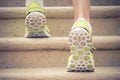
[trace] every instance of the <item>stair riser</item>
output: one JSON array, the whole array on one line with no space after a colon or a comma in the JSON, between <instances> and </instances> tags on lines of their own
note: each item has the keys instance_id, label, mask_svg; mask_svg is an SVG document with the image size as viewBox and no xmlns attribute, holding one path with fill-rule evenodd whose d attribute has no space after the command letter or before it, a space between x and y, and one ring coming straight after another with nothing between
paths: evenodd
<instances>
[{"instance_id":1,"label":"stair riser","mask_svg":"<svg viewBox=\"0 0 120 80\"><path fill-rule=\"evenodd\" d=\"M47 67L66 67L67 62L67 58L68 58L70 52L68 51L43 51L45 52L41 51L32 51L26 52L28 51L24 52L25 51L21 52L14 52L10 51L12 52L0 52L0 68L32 68ZM110 51L96 51L94 55L95 59L96 66L120 66L120 62L119 64L120 58L120 51L112 51L108 50Z\"/></svg>"},{"instance_id":2,"label":"stair riser","mask_svg":"<svg viewBox=\"0 0 120 80\"><path fill-rule=\"evenodd\" d=\"M47 1L49 0L44 0L45 2L44 1L45 6L71 6L72 5L72 1L70 0L53 0ZM25 6L25 0L10 0L12 1L7 0L3 0L2 2L1 0L0 6ZM92 5L106 5L104 6L109 5L119 5L120 3L120 1L118 0L103 0L105 1L101 0L93 0L91 1Z\"/></svg>"},{"instance_id":3,"label":"stair riser","mask_svg":"<svg viewBox=\"0 0 120 80\"><path fill-rule=\"evenodd\" d=\"M120 27L119 29L120 23L120 18L92 18L91 21L93 28L93 34L96 35L120 35ZM0 19L0 25L1 23L0 27L1 25L0 30L0 37L13 37L20 36L24 36L25 32L25 28L24 19ZM73 19L47 19L50 30L50 32L52 35L53 36L68 36L69 33L73 23Z\"/></svg>"}]
</instances>

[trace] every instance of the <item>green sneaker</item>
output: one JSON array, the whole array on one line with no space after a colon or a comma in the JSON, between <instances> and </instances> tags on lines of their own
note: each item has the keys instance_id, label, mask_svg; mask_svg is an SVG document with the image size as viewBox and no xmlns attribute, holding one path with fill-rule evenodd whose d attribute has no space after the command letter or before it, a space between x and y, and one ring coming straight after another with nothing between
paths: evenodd
<instances>
[{"instance_id":1,"label":"green sneaker","mask_svg":"<svg viewBox=\"0 0 120 80\"><path fill-rule=\"evenodd\" d=\"M31 2L30 2L27 8L26 13L25 23L26 27L26 32L25 37L30 38L49 38L50 36L49 32L48 34L49 31L48 26L45 24L47 23L45 15L45 11L38 2L34 1L33 1Z\"/></svg>"},{"instance_id":2,"label":"green sneaker","mask_svg":"<svg viewBox=\"0 0 120 80\"><path fill-rule=\"evenodd\" d=\"M71 56L70 54L68 61L67 70L69 72L93 72L95 68L94 64L93 53L94 48L92 46L92 28L91 26L85 19L81 18L79 19L75 22L69 35L69 43L71 52Z\"/></svg>"}]
</instances>

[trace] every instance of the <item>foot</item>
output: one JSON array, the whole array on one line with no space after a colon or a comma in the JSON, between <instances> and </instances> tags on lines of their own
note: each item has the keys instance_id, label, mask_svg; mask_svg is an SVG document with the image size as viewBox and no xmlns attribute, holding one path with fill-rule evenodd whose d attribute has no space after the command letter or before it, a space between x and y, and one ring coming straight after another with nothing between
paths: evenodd
<instances>
[{"instance_id":1,"label":"foot","mask_svg":"<svg viewBox=\"0 0 120 80\"><path fill-rule=\"evenodd\" d=\"M69 43L71 51L71 54L68 60L67 71L70 72L93 72L95 68L94 63L93 54L92 39L92 31L91 26L85 19L81 18L79 19L75 22L69 35Z\"/></svg>"},{"instance_id":2,"label":"foot","mask_svg":"<svg viewBox=\"0 0 120 80\"><path fill-rule=\"evenodd\" d=\"M25 19L26 30L26 34L25 37L30 38L49 38L50 36L49 32L48 34L49 31L48 26L45 24L47 23L45 15L45 11L40 5L38 2L33 1L31 2L30 3L28 7L27 6L26 15L27 15Z\"/></svg>"}]
</instances>

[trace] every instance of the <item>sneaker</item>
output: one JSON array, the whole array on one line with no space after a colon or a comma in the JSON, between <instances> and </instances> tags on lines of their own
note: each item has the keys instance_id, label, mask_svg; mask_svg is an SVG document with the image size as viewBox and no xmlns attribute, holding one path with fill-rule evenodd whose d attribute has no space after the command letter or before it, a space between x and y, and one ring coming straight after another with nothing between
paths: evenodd
<instances>
[{"instance_id":1,"label":"sneaker","mask_svg":"<svg viewBox=\"0 0 120 80\"><path fill-rule=\"evenodd\" d=\"M94 64L93 53L94 48L92 46L92 28L90 24L85 19L81 18L79 19L75 22L69 35L69 46L70 44L71 55L70 55L68 60L67 71L70 72L93 72L95 68Z\"/></svg>"},{"instance_id":2,"label":"sneaker","mask_svg":"<svg viewBox=\"0 0 120 80\"><path fill-rule=\"evenodd\" d=\"M30 38L49 38L50 36L49 32L48 34L49 30L47 24L46 26L47 21L46 20L45 11L38 2L34 1L33 1L31 2L30 2L27 8L26 13L25 23L26 27L26 32L25 37Z\"/></svg>"}]
</instances>

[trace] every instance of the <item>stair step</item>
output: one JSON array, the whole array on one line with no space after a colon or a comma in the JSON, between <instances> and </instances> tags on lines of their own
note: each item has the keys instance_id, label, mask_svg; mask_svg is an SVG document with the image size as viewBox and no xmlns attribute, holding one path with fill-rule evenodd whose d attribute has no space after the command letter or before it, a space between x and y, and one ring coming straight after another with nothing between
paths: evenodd
<instances>
[{"instance_id":1,"label":"stair step","mask_svg":"<svg viewBox=\"0 0 120 80\"><path fill-rule=\"evenodd\" d=\"M116 18L116 17L120 18L120 6L91 6L91 18ZM73 7L69 7L71 6L67 7L45 7L46 13L47 11L46 15L48 19L54 18L57 19L61 18L66 19L66 18L68 19L72 19L73 17ZM5 19L15 19L13 18L17 19L21 18L25 18L26 15L25 14L26 7L0 7L0 18Z\"/></svg>"},{"instance_id":2,"label":"stair step","mask_svg":"<svg viewBox=\"0 0 120 80\"><path fill-rule=\"evenodd\" d=\"M84 80L119 80L120 78L120 67L96 67L96 71L94 72L78 72L80 73L76 72L78 73L74 72L66 72L66 68L35 68L33 69L34 68L30 69L32 68L26 69L0 69L0 80L81 80L79 79Z\"/></svg>"},{"instance_id":3,"label":"stair step","mask_svg":"<svg viewBox=\"0 0 120 80\"><path fill-rule=\"evenodd\" d=\"M8 37L4 38L4 37L2 38L1 36L0 41L0 50L3 51L19 51L24 50L22 51L35 50L44 50L42 51L49 50L59 50L57 51L61 50L63 51L67 50L67 51L69 50L68 39L67 37L60 37L44 38L31 38L15 37ZM93 36L93 43L95 47L99 50L119 50L120 48L120 36Z\"/></svg>"},{"instance_id":4,"label":"stair step","mask_svg":"<svg viewBox=\"0 0 120 80\"><path fill-rule=\"evenodd\" d=\"M50 50L43 51L39 51L35 50L37 51L3 51L5 52L1 51L0 54L0 68L4 69L5 68L40 68L49 67L47 68L54 67L66 67L67 65L68 58L70 54L70 51L48 51ZM95 51L94 56L95 61L95 65L98 67L103 66L120 66L120 50L106 50L104 51Z\"/></svg>"},{"instance_id":5,"label":"stair step","mask_svg":"<svg viewBox=\"0 0 120 80\"><path fill-rule=\"evenodd\" d=\"M30 68L47 67L65 67L67 63L68 56L70 55L69 52L70 54L69 46L67 42L68 38L64 37L52 37L54 38L39 39L17 38L0 38L0 68ZM94 45L97 49L97 52L96 50L94 55L95 59L95 62L96 66L120 66L120 62L119 64L120 58L120 38L119 36L93 36L93 41Z\"/></svg>"},{"instance_id":6,"label":"stair step","mask_svg":"<svg viewBox=\"0 0 120 80\"><path fill-rule=\"evenodd\" d=\"M91 23L93 27L93 35L120 35L120 27L119 29L120 23L119 24L120 18L120 6L102 6L98 7L94 6L95 7L91 7ZM25 14L25 7L4 7L0 8L0 37L19 37L24 36L25 32L25 26L24 22ZM50 29L50 32L52 36L66 36L68 35L71 28L73 24L73 11L72 7L46 7L47 12L46 16L47 16L48 25Z\"/></svg>"},{"instance_id":7,"label":"stair step","mask_svg":"<svg viewBox=\"0 0 120 80\"><path fill-rule=\"evenodd\" d=\"M118 5L119 6L120 5L120 1L118 0L91 0L91 5L94 6L113 6ZM45 1L45 5L48 6L72 6L72 1L70 0L51 0L49 3L47 0L43 0Z\"/></svg>"},{"instance_id":8,"label":"stair step","mask_svg":"<svg viewBox=\"0 0 120 80\"><path fill-rule=\"evenodd\" d=\"M107 5L112 6L115 5L113 6L118 5L119 6L120 5L120 1L118 0L91 0L91 5L93 6L97 5L95 6L109 6ZM49 0L44 0L45 7L46 6L71 6L72 5L72 1L70 0L53 0L47 1ZM9 6L13 7L14 5L14 7L19 6L25 6L25 0L10 0L12 1L7 0L3 0L0 2L0 6L4 7L2 6L6 7L7 6L11 7Z\"/></svg>"}]
</instances>

